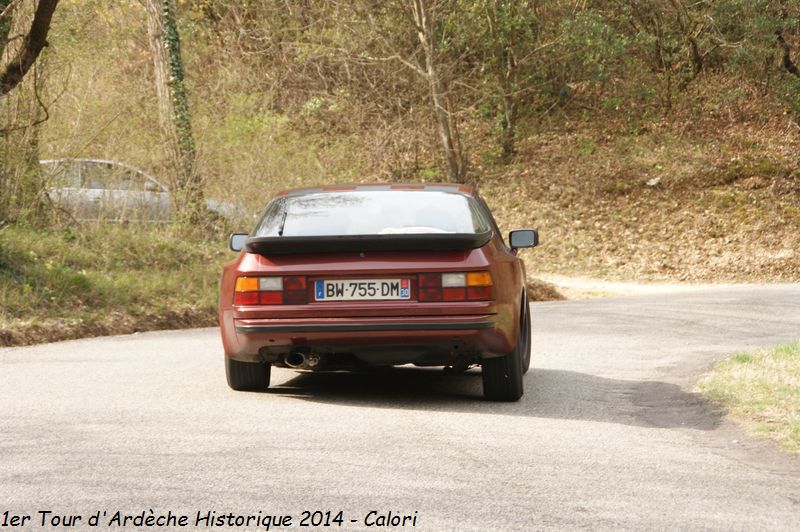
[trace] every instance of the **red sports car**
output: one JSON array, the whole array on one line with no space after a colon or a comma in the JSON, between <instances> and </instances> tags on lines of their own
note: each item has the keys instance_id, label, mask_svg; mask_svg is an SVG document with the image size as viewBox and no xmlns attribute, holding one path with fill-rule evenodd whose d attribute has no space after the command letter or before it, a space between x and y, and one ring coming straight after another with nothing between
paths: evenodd
<instances>
[{"instance_id":1,"label":"red sports car","mask_svg":"<svg viewBox=\"0 0 800 532\"><path fill-rule=\"evenodd\" d=\"M512 231L505 241L485 202L472 187L449 184L384 184L323 186L281 192L271 200L251 234L231 234L230 248L241 253L224 268L220 289L219 315L228 385L235 390L263 390L269 386L271 365L308 370L336 370L395 365L444 366L462 371L475 364L482 366L484 396L492 400L515 401L523 395L523 375L530 366L530 313L526 296L524 264L517 255L518 248L537 246L539 237L535 230Z\"/></svg>"}]
</instances>

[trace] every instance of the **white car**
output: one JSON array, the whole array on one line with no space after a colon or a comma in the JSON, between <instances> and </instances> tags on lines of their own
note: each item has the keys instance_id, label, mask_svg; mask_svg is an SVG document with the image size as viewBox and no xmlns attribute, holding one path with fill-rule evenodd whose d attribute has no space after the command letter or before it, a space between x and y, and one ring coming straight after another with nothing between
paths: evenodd
<instances>
[{"instance_id":1,"label":"white car","mask_svg":"<svg viewBox=\"0 0 800 532\"><path fill-rule=\"evenodd\" d=\"M131 165L111 160L71 159L40 160L43 171L48 175L48 195L53 202L78 220L169 222L172 218L173 207L168 189L154 177ZM206 199L207 209L229 220L243 219L248 215L243 208L224 201Z\"/></svg>"}]
</instances>

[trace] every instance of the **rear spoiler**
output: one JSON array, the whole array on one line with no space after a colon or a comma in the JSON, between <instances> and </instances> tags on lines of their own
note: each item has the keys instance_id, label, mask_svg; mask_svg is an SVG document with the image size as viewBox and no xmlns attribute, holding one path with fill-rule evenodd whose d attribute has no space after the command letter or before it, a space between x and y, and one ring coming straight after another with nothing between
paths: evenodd
<instances>
[{"instance_id":1,"label":"rear spoiler","mask_svg":"<svg viewBox=\"0 0 800 532\"><path fill-rule=\"evenodd\" d=\"M263 255L379 251L444 251L477 249L488 243L491 238L491 230L480 233L389 234L381 235L308 236L279 236L251 237L247 239L245 246L246 251Z\"/></svg>"}]
</instances>

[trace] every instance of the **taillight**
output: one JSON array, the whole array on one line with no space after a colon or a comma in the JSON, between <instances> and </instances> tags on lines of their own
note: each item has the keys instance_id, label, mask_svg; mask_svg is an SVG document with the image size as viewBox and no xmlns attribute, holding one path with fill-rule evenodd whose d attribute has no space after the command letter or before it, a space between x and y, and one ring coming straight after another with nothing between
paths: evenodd
<instances>
[{"instance_id":1,"label":"taillight","mask_svg":"<svg viewBox=\"0 0 800 532\"><path fill-rule=\"evenodd\" d=\"M308 302L308 295L306 282L306 278L301 276L283 277L283 284L284 304L294 304L292 305L305 304Z\"/></svg>"},{"instance_id":2,"label":"taillight","mask_svg":"<svg viewBox=\"0 0 800 532\"><path fill-rule=\"evenodd\" d=\"M435 273L419 274L418 279L418 300L427 302L432 301L466 301L489 300L493 299L493 282L490 272L486 271L479 272Z\"/></svg>"},{"instance_id":3,"label":"taillight","mask_svg":"<svg viewBox=\"0 0 800 532\"><path fill-rule=\"evenodd\" d=\"M234 305L275 305L288 304L293 305L306 304L308 300L306 278L302 276L290 276L280 277L271 276L267 277L238 277L235 284Z\"/></svg>"},{"instance_id":4,"label":"taillight","mask_svg":"<svg viewBox=\"0 0 800 532\"><path fill-rule=\"evenodd\" d=\"M443 289L441 284L442 280L441 274L420 274L418 277L418 301L441 301L443 296Z\"/></svg>"}]
</instances>

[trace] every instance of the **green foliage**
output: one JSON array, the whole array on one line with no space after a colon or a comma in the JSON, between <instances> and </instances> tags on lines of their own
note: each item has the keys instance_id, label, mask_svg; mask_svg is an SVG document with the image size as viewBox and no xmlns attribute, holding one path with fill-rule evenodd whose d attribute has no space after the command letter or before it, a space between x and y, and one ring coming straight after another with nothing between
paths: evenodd
<instances>
[{"instance_id":1,"label":"green foliage","mask_svg":"<svg viewBox=\"0 0 800 532\"><path fill-rule=\"evenodd\" d=\"M591 10L580 11L573 17L564 19L561 23L561 33L564 37L562 47L569 55L568 63L572 72L571 81L605 81L621 66L621 59L627 50L629 39L609 24L602 13Z\"/></svg>"},{"instance_id":2,"label":"green foliage","mask_svg":"<svg viewBox=\"0 0 800 532\"><path fill-rule=\"evenodd\" d=\"M268 198L279 190L318 181L337 169L321 164L322 153L332 159L338 148L333 142L325 146L319 146L313 137L300 133L288 116L271 111L255 96L238 93L225 94L224 104L219 108L198 107L197 127L207 132L204 138L199 162L210 182L207 187L209 197L233 199L253 213L260 211ZM343 144L348 139L340 139ZM352 148L345 146L348 151Z\"/></svg>"},{"instance_id":3,"label":"green foliage","mask_svg":"<svg viewBox=\"0 0 800 532\"><path fill-rule=\"evenodd\" d=\"M423 181L441 181L443 176L440 168L433 166L421 168L419 173L420 177Z\"/></svg>"},{"instance_id":4,"label":"green foliage","mask_svg":"<svg viewBox=\"0 0 800 532\"><path fill-rule=\"evenodd\" d=\"M604 100L603 99L602 105L604 110L609 111L615 111L619 110L623 102L622 98L618 96L610 96Z\"/></svg>"},{"instance_id":5,"label":"green foliage","mask_svg":"<svg viewBox=\"0 0 800 532\"><path fill-rule=\"evenodd\" d=\"M190 239L169 227L108 226L89 227L78 230L69 229L37 230L21 226L0 228L0 323L20 316L48 318L119 312L129 315L141 315L155 310L192 304L212 314L216 304L214 291L223 262L230 258L222 242L208 242L199 238Z\"/></svg>"},{"instance_id":6,"label":"green foliage","mask_svg":"<svg viewBox=\"0 0 800 532\"><path fill-rule=\"evenodd\" d=\"M796 117L800 117L800 78L796 77L788 77L779 85L781 93L781 95L786 102L793 115Z\"/></svg>"}]
</instances>

